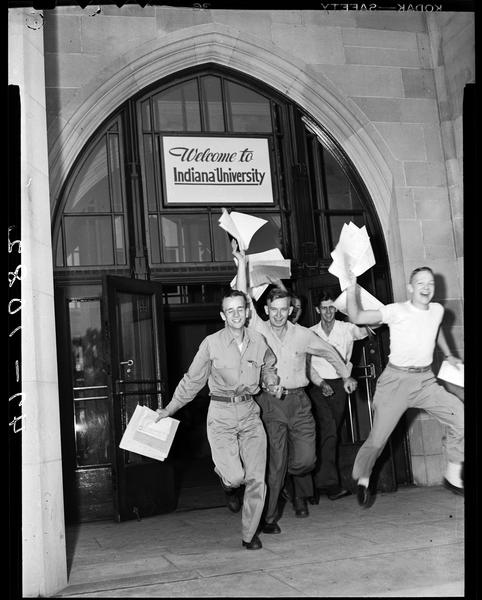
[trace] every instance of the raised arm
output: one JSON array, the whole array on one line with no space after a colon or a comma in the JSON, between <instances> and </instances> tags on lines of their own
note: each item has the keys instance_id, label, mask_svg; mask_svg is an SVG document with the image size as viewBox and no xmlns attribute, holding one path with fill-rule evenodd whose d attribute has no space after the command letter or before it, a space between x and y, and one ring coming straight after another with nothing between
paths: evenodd
<instances>
[{"instance_id":1,"label":"raised arm","mask_svg":"<svg viewBox=\"0 0 482 600\"><path fill-rule=\"evenodd\" d=\"M382 323L382 316L380 310L363 310L359 304L357 293L356 277L352 275L351 284L346 288L347 296L347 309L349 320L353 323L363 325L374 325Z\"/></svg>"},{"instance_id":2,"label":"raised arm","mask_svg":"<svg viewBox=\"0 0 482 600\"><path fill-rule=\"evenodd\" d=\"M234 238L231 242L232 252L237 269L236 284L236 289L243 292L248 295L247 268L247 261L246 256L244 250L240 250L237 242Z\"/></svg>"}]
</instances>

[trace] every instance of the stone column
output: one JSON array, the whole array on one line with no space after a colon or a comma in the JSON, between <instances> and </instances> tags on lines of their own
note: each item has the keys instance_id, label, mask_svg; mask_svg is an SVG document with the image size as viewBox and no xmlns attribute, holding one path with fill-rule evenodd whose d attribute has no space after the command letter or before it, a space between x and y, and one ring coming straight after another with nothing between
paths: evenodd
<instances>
[{"instance_id":1,"label":"stone column","mask_svg":"<svg viewBox=\"0 0 482 600\"><path fill-rule=\"evenodd\" d=\"M53 278L45 94L43 34L43 14L32 9L9 9L9 83L19 87L21 108L21 191L22 349L21 371L22 375L22 525L23 598L53 595L67 585L67 576L62 481L60 430L53 287Z\"/></svg>"}]
</instances>

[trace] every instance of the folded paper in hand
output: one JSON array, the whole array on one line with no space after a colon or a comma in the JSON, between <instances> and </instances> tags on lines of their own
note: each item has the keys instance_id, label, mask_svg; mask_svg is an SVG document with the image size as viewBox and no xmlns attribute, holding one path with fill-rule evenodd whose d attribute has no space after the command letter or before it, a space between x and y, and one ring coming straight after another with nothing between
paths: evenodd
<instances>
[{"instance_id":1,"label":"folded paper in hand","mask_svg":"<svg viewBox=\"0 0 482 600\"><path fill-rule=\"evenodd\" d=\"M351 270L355 276L359 276L375 264L375 260L369 237L365 226L359 228L351 221L347 224L345 223L341 231L339 240L334 250L331 254L333 261L328 270L339 279L341 290L346 289L350 283L348 271Z\"/></svg>"},{"instance_id":2,"label":"folded paper in hand","mask_svg":"<svg viewBox=\"0 0 482 600\"><path fill-rule=\"evenodd\" d=\"M438 378L458 386L460 387L464 387L464 367L463 363L460 363L456 366L451 365L448 360L444 360L437 376Z\"/></svg>"},{"instance_id":3,"label":"folded paper in hand","mask_svg":"<svg viewBox=\"0 0 482 600\"><path fill-rule=\"evenodd\" d=\"M162 419L156 423L155 420L158 416L157 412L152 410L145 406L137 405L135 410L130 419L119 445L120 448L135 453L162 461L167 457L179 423L179 421L169 417Z\"/></svg>"},{"instance_id":4,"label":"folded paper in hand","mask_svg":"<svg viewBox=\"0 0 482 600\"><path fill-rule=\"evenodd\" d=\"M385 305L363 288L357 284L357 287L359 291L359 299L361 306L362 310L377 310ZM346 315L348 314L347 309L347 293L345 289L334 301L333 304L338 310Z\"/></svg>"},{"instance_id":5,"label":"folded paper in hand","mask_svg":"<svg viewBox=\"0 0 482 600\"><path fill-rule=\"evenodd\" d=\"M233 211L229 213L223 208L222 214L218 221L220 227L226 231L236 239L240 250L247 250L253 236L267 221L261 218Z\"/></svg>"},{"instance_id":6,"label":"folded paper in hand","mask_svg":"<svg viewBox=\"0 0 482 600\"><path fill-rule=\"evenodd\" d=\"M248 255L248 266L249 286L255 288L265 284L267 285L278 279L289 279L291 276L291 259L285 259L279 249L275 248L267 251Z\"/></svg>"}]
</instances>

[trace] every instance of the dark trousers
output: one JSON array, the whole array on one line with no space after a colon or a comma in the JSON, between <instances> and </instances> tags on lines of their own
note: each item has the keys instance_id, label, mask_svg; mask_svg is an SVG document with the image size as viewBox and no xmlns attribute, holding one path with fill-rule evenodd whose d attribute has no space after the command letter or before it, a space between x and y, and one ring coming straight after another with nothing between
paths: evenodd
<instances>
[{"instance_id":1,"label":"dark trousers","mask_svg":"<svg viewBox=\"0 0 482 600\"><path fill-rule=\"evenodd\" d=\"M309 497L313 495L313 483L311 473L316 461L316 437L315 424L312 413L310 400L304 390L288 394L280 399L266 392L261 393L256 399L261 408L261 418L264 424L268 438L267 501L265 508L265 522L272 522L278 520L278 500L287 473L292 476L294 495L300 497Z\"/></svg>"},{"instance_id":2,"label":"dark trousers","mask_svg":"<svg viewBox=\"0 0 482 600\"><path fill-rule=\"evenodd\" d=\"M338 442L338 434L345 415L347 396L343 386L343 379L328 379L324 381L332 387L334 393L330 396L324 396L320 387L312 385L308 391L312 401L313 414L316 422L317 434L317 464L312 474L315 487L319 489L335 490L340 484L337 464Z\"/></svg>"}]
</instances>

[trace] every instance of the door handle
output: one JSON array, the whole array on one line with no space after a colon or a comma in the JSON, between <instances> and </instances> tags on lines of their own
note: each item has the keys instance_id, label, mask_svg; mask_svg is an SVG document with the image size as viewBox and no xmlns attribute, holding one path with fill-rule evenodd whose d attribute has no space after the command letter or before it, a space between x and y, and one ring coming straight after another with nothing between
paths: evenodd
<instances>
[{"instance_id":1,"label":"door handle","mask_svg":"<svg viewBox=\"0 0 482 600\"><path fill-rule=\"evenodd\" d=\"M123 366L127 367L126 372L128 375L131 371L131 367L133 366L135 360L129 359L125 361L120 361L120 365Z\"/></svg>"},{"instance_id":2,"label":"door handle","mask_svg":"<svg viewBox=\"0 0 482 600\"><path fill-rule=\"evenodd\" d=\"M364 369L365 371L366 372L362 375L360 375L356 378L363 379L372 379L376 378L376 368L374 363L370 363L366 365L357 365L356 368L359 369ZM369 371L367 373L366 370L367 370Z\"/></svg>"}]
</instances>

